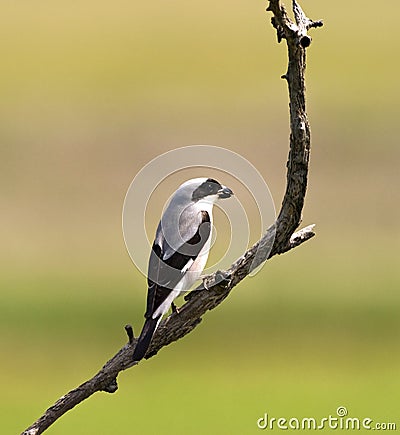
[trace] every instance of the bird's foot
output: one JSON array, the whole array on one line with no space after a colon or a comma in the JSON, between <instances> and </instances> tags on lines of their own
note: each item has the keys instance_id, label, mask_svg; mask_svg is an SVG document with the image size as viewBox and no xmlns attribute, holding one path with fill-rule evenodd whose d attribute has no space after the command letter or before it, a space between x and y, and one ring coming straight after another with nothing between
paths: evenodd
<instances>
[{"instance_id":1,"label":"bird's foot","mask_svg":"<svg viewBox=\"0 0 400 435\"><path fill-rule=\"evenodd\" d=\"M179 309L174 303L173 301L171 304L171 309L173 314L179 314L180 310Z\"/></svg>"},{"instance_id":2,"label":"bird's foot","mask_svg":"<svg viewBox=\"0 0 400 435\"><path fill-rule=\"evenodd\" d=\"M228 287L229 287L231 281L229 273L225 271L218 270L212 275L207 275L202 277L203 281L202 285L204 289L208 290L212 287L217 285L224 289Z\"/></svg>"},{"instance_id":3,"label":"bird's foot","mask_svg":"<svg viewBox=\"0 0 400 435\"><path fill-rule=\"evenodd\" d=\"M228 288L230 286L231 280L230 274L226 271L217 270L215 273L215 284L224 289Z\"/></svg>"}]
</instances>

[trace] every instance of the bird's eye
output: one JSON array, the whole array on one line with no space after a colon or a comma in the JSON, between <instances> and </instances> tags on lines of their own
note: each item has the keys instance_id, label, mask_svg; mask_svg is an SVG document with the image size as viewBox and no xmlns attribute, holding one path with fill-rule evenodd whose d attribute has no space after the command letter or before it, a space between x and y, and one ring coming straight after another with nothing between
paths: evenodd
<instances>
[{"instance_id":1,"label":"bird's eye","mask_svg":"<svg viewBox=\"0 0 400 435\"><path fill-rule=\"evenodd\" d=\"M208 188L209 188L209 192L212 193L214 193L216 189L216 188L215 184L211 183L209 183Z\"/></svg>"}]
</instances>

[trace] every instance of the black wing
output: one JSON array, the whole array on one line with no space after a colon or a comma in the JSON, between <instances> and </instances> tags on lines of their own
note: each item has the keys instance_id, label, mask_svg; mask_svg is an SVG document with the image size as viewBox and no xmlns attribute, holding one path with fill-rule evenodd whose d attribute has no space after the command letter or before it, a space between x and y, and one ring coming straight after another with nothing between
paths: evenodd
<instances>
[{"instance_id":1,"label":"black wing","mask_svg":"<svg viewBox=\"0 0 400 435\"><path fill-rule=\"evenodd\" d=\"M211 223L209 214L205 211L202 211L202 220L195 235L177 250L167 259L163 261L163 249L156 243L153 244L152 250L149 261L148 280L148 286L147 309L145 315L146 318L150 318L155 311L164 301L182 278L184 269L192 259L194 262L204 245L210 236L211 230Z\"/></svg>"}]
</instances>

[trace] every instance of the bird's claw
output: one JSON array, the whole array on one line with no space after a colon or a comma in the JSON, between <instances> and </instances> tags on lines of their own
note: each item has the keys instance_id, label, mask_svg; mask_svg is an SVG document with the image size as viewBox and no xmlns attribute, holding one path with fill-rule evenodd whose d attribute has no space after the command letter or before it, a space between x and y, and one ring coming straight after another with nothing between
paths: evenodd
<instances>
[{"instance_id":1,"label":"bird's claw","mask_svg":"<svg viewBox=\"0 0 400 435\"><path fill-rule=\"evenodd\" d=\"M175 304L173 301L171 304L171 309L173 314L179 314L180 310L179 309Z\"/></svg>"},{"instance_id":2,"label":"bird's claw","mask_svg":"<svg viewBox=\"0 0 400 435\"><path fill-rule=\"evenodd\" d=\"M231 282L230 274L226 271L217 270L215 274L215 281L217 285L224 289L228 288Z\"/></svg>"},{"instance_id":3,"label":"bird's claw","mask_svg":"<svg viewBox=\"0 0 400 435\"><path fill-rule=\"evenodd\" d=\"M225 271L217 270L214 275L210 275L203 277L203 287L207 290L208 290L212 287L217 285L220 287L225 289L225 288L229 287L231 281L229 273Z\"/></svg>"},{"instance_id":4,"label":"bird's claw","mask_svg":"<svg viewBox=\"0 0 400 435\"><path fill-rule=\"evenodd\" d=\"M203 289L207 290L208 291L212 285L214 280L213 279L210 275L206 275L201 277L202 279L202 285Z\"/></svg>"}]
</instances>

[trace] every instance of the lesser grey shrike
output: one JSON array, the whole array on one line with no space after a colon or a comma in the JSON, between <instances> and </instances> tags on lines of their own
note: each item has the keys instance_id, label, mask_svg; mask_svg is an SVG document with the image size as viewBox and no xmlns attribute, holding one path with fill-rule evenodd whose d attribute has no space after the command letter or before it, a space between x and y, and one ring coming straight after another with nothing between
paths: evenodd
<instances>
[{"instance_id":1,"label":"lesser grey shrike","mask_svg":"<svg viewBox=\"0 0 400 435\"><path fill-rule=\"evenodd\" d=\"M232 190L211 178L195 178L187 181L180 186L172 196L163 214L157 229L149 261L147 281L148 285L147 308L145 314L145 322L133 353L133 361L140 361L145 356L155 331L164 315L170 308L175 309L173 302L175 298L189 290L200 277L206 264L211 244L213 223L212 212L214 203L219 199L230 198L233 194Z\"/></svg>"}]
</instances>

